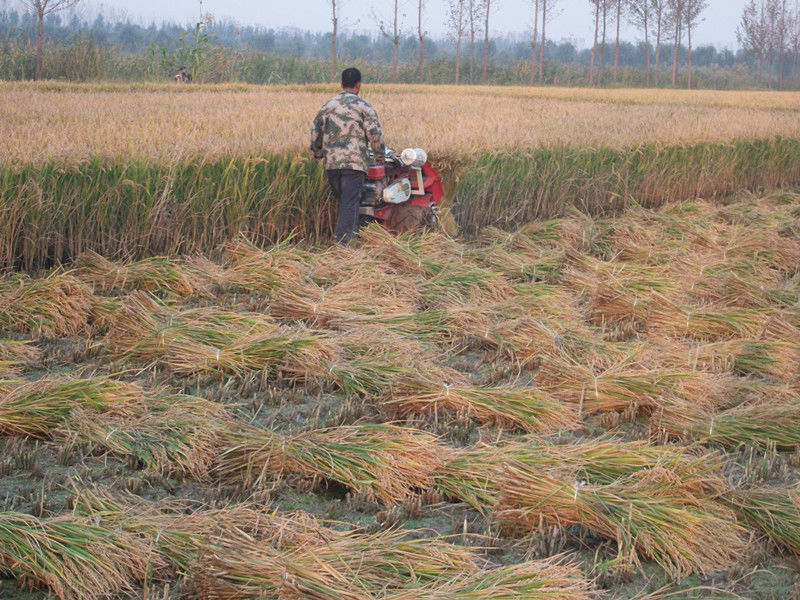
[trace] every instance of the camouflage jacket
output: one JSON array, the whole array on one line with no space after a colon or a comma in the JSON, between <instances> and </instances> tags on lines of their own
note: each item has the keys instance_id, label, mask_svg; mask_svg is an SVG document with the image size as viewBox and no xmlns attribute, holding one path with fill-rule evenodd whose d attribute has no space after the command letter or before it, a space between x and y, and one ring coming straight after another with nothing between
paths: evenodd
<instances>
[{"instance_id":1,"label":"camouflage jacket","mask_svg":"<svg viewBox=\"0 0 800 600\"><path fill-rule=\"evenodd\" d=\"M318 113L313 123L310 149L315 158L324 159L325 170L338 169L351 169L366 172L368 168L368 144L377 156L384 156L384 140L377 114L369 103L352 92L343 91L325 104Z\"/></svg>"}]
</instances>

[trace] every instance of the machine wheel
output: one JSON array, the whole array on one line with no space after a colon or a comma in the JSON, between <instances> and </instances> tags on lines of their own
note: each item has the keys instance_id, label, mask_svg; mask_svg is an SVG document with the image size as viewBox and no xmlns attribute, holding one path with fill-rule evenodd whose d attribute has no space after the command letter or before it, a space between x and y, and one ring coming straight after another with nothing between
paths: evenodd
<instances>
[{"instance_id":1,"label":"machine wheel","mask_svg":"<svg viewBox=\"0 0 800 600\"><path fill-rule=\"evenodd\" d=\"M435 228L437 222L434 213L430 208L416 205L399 205L394 208L387 222L388 229L398 234L414 231L421 231Z\"/></svg>"}]
</instances>

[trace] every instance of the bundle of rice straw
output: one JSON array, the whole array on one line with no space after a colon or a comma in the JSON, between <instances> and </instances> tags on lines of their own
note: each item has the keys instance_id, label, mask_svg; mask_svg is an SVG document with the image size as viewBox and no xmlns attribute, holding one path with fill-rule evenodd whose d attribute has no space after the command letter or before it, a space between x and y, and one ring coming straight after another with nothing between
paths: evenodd
<instances>
[{"instance_id":1,"label":"bundle of rice straw","mask_svg":"<svg viewBox=\"0 0 800 600\"><path fill-rule=\"evenodd\" d=\"M316 326L338 328L351 318L365 317L377 320L415 314L417 305L416 288L408 285L408 281L398 280L388 275L368 276L364 272L356 271L330 285L324 287L310 280L290 282L275 290L268 309L273 316L305 321Z\"/></svg>"},{"instance_id":2,"label":"bundle of rice straw","mask_svg":"<svg viewBox=\"0 0 800 600\"><path fill-rule=\"evenodd\" d=\"M565 561L561 556L547 559L530 561L510 566L487 569L473 575L458 578L446 583L400 591L386 595L386 600L585 600L597 598L592 583L583 578L579 565Z\"/></svg>"},{"instance_id":3,"label":"bundle of rice straw","mask_svg":"<svg viewBox=\"0 0 800 600\"><path fill-rule=\"evenodd\" d=\"M414 600L426 598L466 600L512 599L523 598L537 599L582 600L593 597L591 584L582 578L577 567L558 558L547 561L534 561L510 567L478 569L469 551L437 540L404 541L396 532L373 535L324 535L325 543L282 551L243 536L232 539L219 537L211 539L194 580L193 590L200 598L234 600L273 596L306 597L321 600L370 600L378 597L387 600Z\"/></svg>"},{"instance_id":4,"label":"bundle of rice straw","mask_svg":"<svg viewBox=\"0 0 800 600\"><path fill-rule=\"evenodd\" d=\"M209 469L219 450L218 442L220 430L229 427L233 419L221 405L197 397L180 395L155 395L148 398L132 411L130 406L121 412L111 408L100 413L93 411L74 411L65 425L58 430L58 437L85 442L111 455L133 458L148 470L167 475L187 476L200 480L207 478Z\"/></svg>"},{"instance_id":5,"label":"bundle of rice straw","mask_svg":"<svg viewBox=\"0 0 800 600\"><path fill-rule=\"evenodd\" d=\"M732 507L743 517L745 521L763 531L773 543L795 555L800 557L800 490L797 486L789 488L757 487L736 490L726 498Z\"/></svg>"},{"instance_id":6,"label":"bundle of rice straw","mask_svg":"<svg viewBox=\"0 0 800 600\"><path fill-rule=\"evenodd\" d=\"M183 574L188 574L195 568L202 548L212 534L232 531L243 532L278 545L289 542L296 544L318 542L316 522L304 513L280 514L268 507L245 504L226 506L222 508L209 508L188 500L170 497L157 501L149 501L129 493L114 493L102 488L92 488L72 482L75 492L74 513L82 517L90 518L102 526L136 535L155 548L172 568Z\"/></svg>"},{"instance_id":7,"label":"bundle of rice straw","mask_svg":"<svg viewBox=\"0 0 800 600\"><path fill-rule=\"evenodd\" d=\"M575 429L580 425L576 406L557 400L544 391L530 387L526 388L508 385L489 387L479 387L455 383L412 380L402 380L391 389L391 396L382 403L402 415L435 413L440 409L452 411L472 417L484 424L539 433L550 433L565 429Z\"/></svg>"},{"instance_id":8,"label":"bundle of rice straw","mask_svg":"<svg viewBox=\"0 0 800 600\"><path fill-rule=\"evenodd\" d=\"M614 325L621 322L630 321L641 322L646 319L650 305L660 297L655 294L670 296L674 294L674 278L669 277L662 267L632 263L606 262L584 256L572 257L572 267L564 274L564 283L571 289L588 297L592 312L592 320L597 323Z\"/></svg>"},{"instance_id":9,"label":"bundle of rice straw","mask_svg":"<svg viewBox=\"0 0 800 600\"><path fill-rule=\"evenodd\" d=\"M734 513L712 498L697 496L687 489L675 485L677 478L669 469L658 467L603 485L594 485L569 478L550 475L537 468L513 462L506 465L506 475L501 485L495 512L497 518L509 531L526 532L538 529L542 524L559 526L580 525L603 537L616 541L620 558L638 566L642 557L652 559L671 576L677 580L691 573L706 575L727 570L747 551L743 528L737 524Z\"/></svg>"},{"instance_id":10,"label":"bundle of rice straw","mask_svg":"<svg viewBox=\"0 0 800 600\"><path fill-rule=\"evenodd\" d=\"M654 341L654 358L663 364L668 364L689 369L720 373L729 372L745 376L766 377L776 381L790 383L798 378L796 366L800 360L800 347L790 342L746 339L734 339L725 341L687 345L676 343L665 343L659 339Z\"/></svg>"},{"instance_id":11,"label":"bundle of rice straw","mask_svg":"<svg viewBox=\"0 0 800 600\"><path fill-rule=\"evenodd\" d=\"M240 238L224 246L228 264L216 281L218 288L256 292L270 292L285 284L300 280L304 275L312 258L311 254L290 244L290 237L264 251L245 238Z\"/></svg>"},{"instance_id":12,"label":"bundle of rice straw","mask_svg":"<svg viewBox=\"0 0 800 600\"><path fill-rule=\"evenodd\" d=\"M28 365L35 362L39 359L40 353L39 349L28 341L21 341L0 339L0 379L5 379L19 375L19 368L24 365Z\"/></svg>"},{"instance_id":13,"label":"bundle of rice straw","mask_svg":"<svg viewBox=\"0 0 800 600\"><path fill-rule=\"evenodd\" d=\"M65 336L78 334L86 328L93 302L93 295L91 289L71 275L57 272L46 278L34 280L23 276L12 276L0 282L0 329L23 332L33 332L47 336Z\"/></svg>"},{"instance_id":14,"label":"bundle of rice straw","mask_svg":"<svg viewBox=\"0 0 800 600\"><path fill-rule=\"evenodd\" d=\"M86 600L108 597L119 593L135 591L138 583L145 580L150 569L163 567L160 557L152 551L151 545L142 541L138 536L112 528L102 527L90 518L67 516L40 520L28 514L5 512L0 514L0 570L17 578L30 587L43 587L60 600Z\"/></svg>"},{"instance_id":15,"label":"bundle of rice straw","mask_svg":"<svg viewBox=\"0 0 800 600\"><path fill-rule=\"evenodd\" d=\"M769 290L775 288L780 284L781 278L776 272L753 260L727 260L723 258L713 262L698 260L691 262L687 259L682 262L680 272L684 275L681 280L684 290L693 297L695 302L720 306L732 306L762 308L770 306Z\"/></svg>"},{"instance_id":16,"label":"bundle of rice straw","mask_svg":"<svg viewBox=\"0 0 800 600\"><path fill-rule=\"evenodd\" d=\"M134 293L126 301L108 333L109 349L115 356L160 364L177 374L209 373L242 375L247 372L272 368L286 370L293 377L301 377L309 371L320 372L323 364L331 361L333 349L323 336L290 329L280 325L270 318L257 313L244 313L212 308L192 309L173 314L163 305L146 295Z\"/></svg>"},{"instance_id":17,"label":"bundle of rice straw","mask_svg":"<svg viewBox=\"0 0 800 600\"><path fill-rule=\"evenodd\" d=\"M507 464L516 463L562 478L603 485L653 469L668 469L674 476L673 485L699 496L717 496L728 488L723 475L722 455L693 448L664 445L651 445L643 441L625 442L608 437L572 444L552 444L535 439L507 443L499 446L482 444L456 454L436 476L437 487L449 496L464 501L477 510L484 512L493 511L507 474L505 468Z\"/></svg>"},{"instance_id":18,"label":"bundle of rice straw","mask_svg":"<svg viewBox=\"0 0 800 600\"><path fill-rule=\"evenodd\" d=\"M782 336L792 336L788 339L794 339L797 334L796 329L780 321L772 311L749 308L709 305L688 307L680 306L663 296L657 294L658 301L651 305L645 323L647 331L677 337L690 337L698 340L717 341L735 338L747 338L758 339L767 334L774 339L787 339Z\"/></svg>"},{"instance_id":19,"label":"bundle of rice straw","mask_svg":"<svg viewBox=\"0 0 800 600\"><path fill-rule=\"evenodd\" d=\"M131 415L143 397L143 390L136 385L104 378L73 379L61 377L48 377L33 382L5 380L0 380L0 433L8 435L24 435L43 438L51 434L52 430L65 422L74 410L87 410L96 413L113 409L121 415Z\"/></svg>"},{"instance_id":20,"label":"bundle of rice straw","mask_svg":"<svg viewBox=\"0 0 800 600\"><path fill-rule=\"evenodd\" d=\"M547 359L537 374L537 384L556 398L580 404L582 410L590 413L635 410L642 408L650 409L661 406L663 398L677 397L712 405L725 396L725 380L714 375L696 371L680 371L664 369L656 369L623 361L609 367L597 374L589 368L580 364L556 359Z\"/></svg>"},{"instance_id":21,"label":"bundle of rice straw","mask_svg":"<svg viewBox=\"0 0 800 600\"><path fill-rule=\"evenodd\" d=\"M689 437L705 443L715 443L727 447L734 447L744 444L785 449L793 449L800 446L800 405L797 401L785 402L760 399L754 402L745 403L723 411L715 411L703 406L698 406L688 402L676 402L665 404L654 423L659 429L676 438Z\"/></svg>"},{"instance_id":22,"label":"bundle of rice straw","mask_svg":"<svg viewBox=\"0 0 800 600\"><path fill-rule=\"evenodd\" d=\"M732 259L748 259L753 260L782 272L791 274L797 272L797 266L800 262L800 242L794 237L779 236L775 228L766 227L762 228L743 227L739 228L731 228L723 243L726 256ZM780 243L775 242L780 237Z\"/></svg>"},{"instance_id":23,"label":"bundle of rice straw","mask_svg":"<svg viewBox=\"0 0 800 600\"><path fill-rule=\"evenodd\" d=\"M113 291L127 291L140 290L154 292L166 292L182 296L187 296L208 291L198 279L192 277L192 273L179 261L166 257L151 257L130 263L115 263L94 252L90 251L82 254L75 260L76 275L95 289L106 292Z\"/></svg>"},{"instance_id":24,"label":"bundle of rice straw","mask_svg":"<svg viewBox=\"0 0 800 600\"><path fill-rule=\"evenodd\" d=\"M556 283L565 264L566 253L564 249L537 244L529 237L520 232L510 233L491 227L482 231L478 241L479 246L468 251L468 257L483 267L501 273L510 280L521 281L542 280Z\"/></svg>"},{"instance_id":25,"label":"bundle of rice straw","mask_svg":"<svg viewBox=\"0 0 800 600\"><path fill-rule=\"evenodd\" d=\"M290 436L283 436L270 431L251 427L241 427L224 434L222 444L224 449L217 458L213 474L220 479L244 481L246 485L266 486L276 477L292 474L335 482L355 492L376 498L387 504L402 502L419 491L429 489L433 484L433 474L441 469L449 452L434 436L418 430L391 425L369 425L341 427L305 432Z\"/></svg>"}]
</instances>

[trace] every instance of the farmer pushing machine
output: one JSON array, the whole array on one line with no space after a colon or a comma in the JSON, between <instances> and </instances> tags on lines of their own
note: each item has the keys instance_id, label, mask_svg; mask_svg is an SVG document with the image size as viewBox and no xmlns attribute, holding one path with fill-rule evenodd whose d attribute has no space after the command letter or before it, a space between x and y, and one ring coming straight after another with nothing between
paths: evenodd
<instances>
[{"instance_id":1,"label":"farmer pushing machine","mask_svg":"<svg viewBox=\"0 0 800 600\"><path fill-rule=\"evenodd\" d=\"M383 134L376 112L367 101L359 97L361 86L361 74L357 68L347 68L342 73L342 91L324 105L314 119L310 149L316 159L323 159L328 179L338 204L337 220L335 235L338 242L346 243L355 236L360 221L379 221L385 228L398 233L431 226L436 223L436 208L443 196L442 184L438 172L429 164L425 151L418 149L406 149L399 155L385 147Z\"/></svg>"}]
</instances>

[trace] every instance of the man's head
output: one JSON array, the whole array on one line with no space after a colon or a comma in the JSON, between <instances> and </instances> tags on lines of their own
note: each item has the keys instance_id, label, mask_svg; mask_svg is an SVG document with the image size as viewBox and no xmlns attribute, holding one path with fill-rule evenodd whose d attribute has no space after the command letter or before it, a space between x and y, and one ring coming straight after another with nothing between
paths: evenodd
<instances>
[{"instance_id":1,"label":"man's head","mask_svg":"<svg viewBox=\"0 0 800 600\"><path fill-rule=\"evenodd\" d=\"M344 90L351 91L357 94L359 92L361 85L361 72L356 68L351 67L344 70L341 77L342 81L342 87Z\"/></svg>"}]
</instances>

